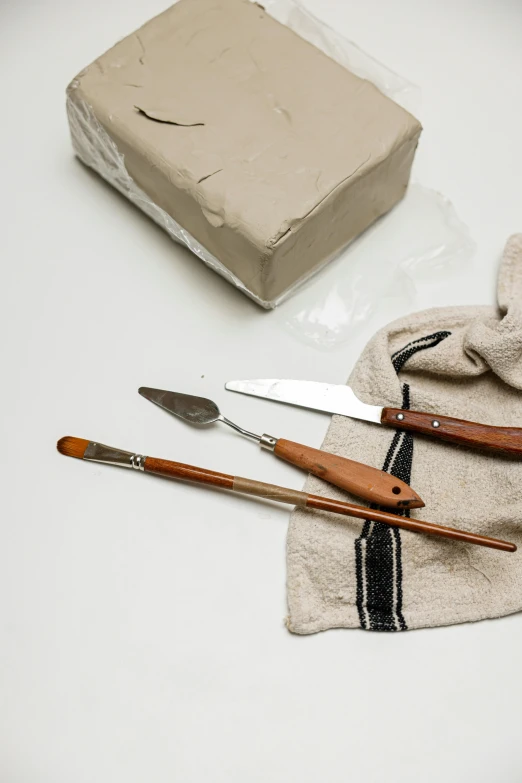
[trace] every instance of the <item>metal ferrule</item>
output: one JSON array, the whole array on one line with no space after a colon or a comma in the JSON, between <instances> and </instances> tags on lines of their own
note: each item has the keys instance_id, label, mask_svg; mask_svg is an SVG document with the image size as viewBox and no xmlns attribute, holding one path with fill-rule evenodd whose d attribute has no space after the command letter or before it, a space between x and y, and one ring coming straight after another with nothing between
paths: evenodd
<instances>
[{"instance_id":1,"label":"metal ferrule","mask_svg":"<svg viewBox=\"0 0 522 783\"><path fill-rule=\"evenodd\" d=\"M144 471L145 456L118 449L96 442L90 442L87 447L84 453L83 459L90 461L130 468L137 470Z\"/></svg>"},{"instance_id":2,"label":"metal ferrule","mask_svg":"<svg viewBox=\"0 0 522 783\"><path fill-rule=\"evenodd\" d=\"M267 434L263 434L259 441L261 447L274 452L275 447L277 443L277 439Z\"/></svg>"}]
</instances>

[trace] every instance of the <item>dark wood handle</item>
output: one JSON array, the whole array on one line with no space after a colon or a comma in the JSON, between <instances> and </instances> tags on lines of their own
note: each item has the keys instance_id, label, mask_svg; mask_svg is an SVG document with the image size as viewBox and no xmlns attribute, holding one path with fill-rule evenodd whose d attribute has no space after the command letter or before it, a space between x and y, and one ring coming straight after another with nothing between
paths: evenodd
<instances>
[{"instance_id":1,"label":"dark wood handle","mask_svg":"<svg viewBox=\"0 0 522 783\"><path fill-rule=\"evenodd\" d=\"M435 414L390 408L383 408L381 423L402 429L425 434L461 445L482 449L494 450L515 455L522 455L522 428L510 427L499 427L481 424Z\"/></svg>"},{"instance_id":2,"label":"dark wood handle","mask_svg":"<svg viewBox=\"0 0 522 783\"><path fill-rule=\"evenodd\" d=\"M284 439L278 439L274 451L277 456L347 491L372 503L397 508L418 508L424 506L422 499L405 483L385 472L361 463Z\"/></svg>"},{"instance_id":3,"label":"dark wood handle","mask_svg":"<svg viewBox=\"0 0 522 783\"><path fill-rule=\"evenodd\" d=\"M147 456L144 463L144 471L169 478L175 478L197 483L210 485L232 490L234 482L234 477L229 474L225 474L210 470L172 461Z\"/></svg>"},{"instance_id":4,"label":"dark wood handle","mask_svg":"<svg viewBox=\"0 0 522 783\"><path fill-rule=\"evenodd\" d=\"M338 513L344 515L381 522L407 530L445 537L450 539L512 553L518 550L513 543L441 525L407 517L397 516L391 513L373 509L368 509L316 495L308 495L306 505L311 508Z\"/></svg>"}]
</instances>

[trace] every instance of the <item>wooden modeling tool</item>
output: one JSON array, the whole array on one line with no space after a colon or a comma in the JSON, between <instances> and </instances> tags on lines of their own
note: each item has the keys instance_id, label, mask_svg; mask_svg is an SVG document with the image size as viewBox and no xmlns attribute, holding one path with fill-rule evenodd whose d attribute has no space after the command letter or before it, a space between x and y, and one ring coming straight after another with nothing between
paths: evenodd
<instances>
[{"instance_id":1,"label":"wooden modeling tool","mask_svg":"<svg viewBox=\"0 0 522 783\"><path fill-rule=\"evenodd\" d=\"M404 482L381 470L355 461L284 439L279 439L267 434L259 435L245 430L223 416L214 402L205 398L141 386L139 393L144 397L170 413L189 423L201 426L219 422L226 424L244 436L256 442L282 459L293 464L354 495L375 504L399 509L424 507L424 503L417 493Z\"/></svg>"}]
</instances>

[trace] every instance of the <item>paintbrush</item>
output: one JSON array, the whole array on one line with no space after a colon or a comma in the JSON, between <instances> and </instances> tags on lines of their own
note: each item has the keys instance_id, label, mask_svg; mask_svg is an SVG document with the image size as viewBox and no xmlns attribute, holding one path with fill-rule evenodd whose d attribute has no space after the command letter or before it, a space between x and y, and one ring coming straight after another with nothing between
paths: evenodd
<instances>
[{"instance_id":1,"label":"paintbrush","mask_svg":"<svg viewBox=\"0 0 522 783\"><path fill-rule=\"evenodd\" d=\"M57 444L58 451L63 455L89 461L114 465L129 468L170 478L175 478L199 484L206 484L239 493L290 504L383 523L412 531L435 535L472 544L509 552L515 552L517 547L512 543L424 521L398 516L394 514L312 494L185 464L133 453L76 437L67 436L60 439Z\"/></svg>"}]
</instances>

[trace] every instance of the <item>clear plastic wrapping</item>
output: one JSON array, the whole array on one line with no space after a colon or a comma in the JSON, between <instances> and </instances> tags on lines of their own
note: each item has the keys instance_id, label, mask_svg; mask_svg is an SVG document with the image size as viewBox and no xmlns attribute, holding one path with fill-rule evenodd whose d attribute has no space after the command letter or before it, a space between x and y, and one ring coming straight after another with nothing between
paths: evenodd
<instances>
[{"instance_id":1,"label":"clear plastic wrapping","mask_svg":"<svg viewBox=\"0 0 522 783\"><path fill-rule=\"evenodd\" d=\"M417 288L437 281L462 267L473 256L475 245L465 224L460 220L452 203L440 193L416 183L411 184L405 197L391 212L368 229L322 272L321 277L304 286L278 310L276 317L283 327L301 340L321 350L334 349L355 335L362 325L379 312L386 315L386 320L393 320L414 306Z\"/></svg>"}]
</instances>

